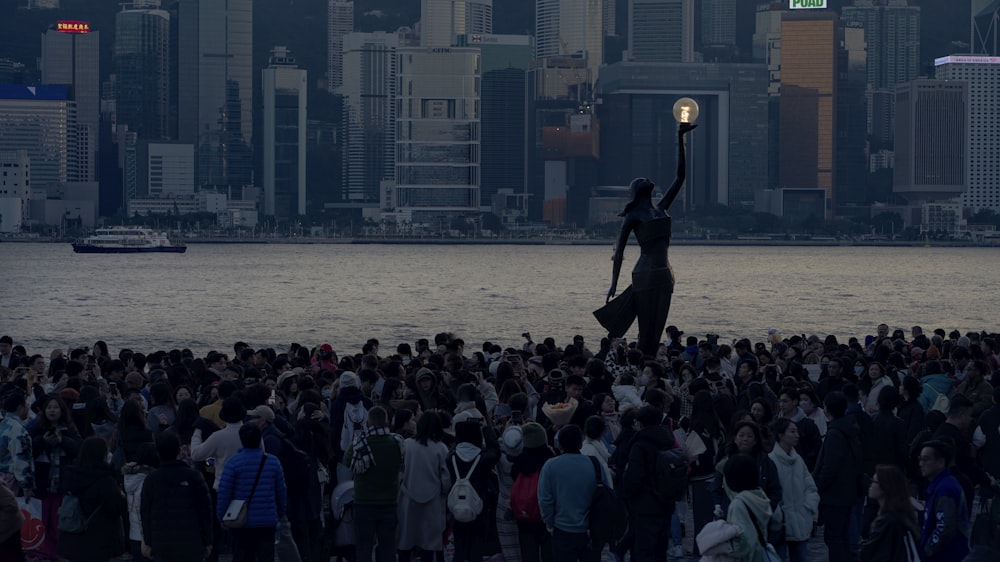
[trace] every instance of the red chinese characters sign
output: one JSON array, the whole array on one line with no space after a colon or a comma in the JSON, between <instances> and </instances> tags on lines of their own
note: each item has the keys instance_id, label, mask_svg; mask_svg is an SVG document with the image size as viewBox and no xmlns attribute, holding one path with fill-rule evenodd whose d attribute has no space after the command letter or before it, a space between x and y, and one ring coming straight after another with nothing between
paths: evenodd
<instances>
[{"instance_id":1,"label":"red chinese characters sign","mask_svg":"<svg viewBox=\"0 0 1000 562\"><path fill-rule=\"evenodd\" d=\"M65 20L57 22L57 31L63 33L74 33L81 34L90 32L90 22Z\"/></svg>"}]
</instances>

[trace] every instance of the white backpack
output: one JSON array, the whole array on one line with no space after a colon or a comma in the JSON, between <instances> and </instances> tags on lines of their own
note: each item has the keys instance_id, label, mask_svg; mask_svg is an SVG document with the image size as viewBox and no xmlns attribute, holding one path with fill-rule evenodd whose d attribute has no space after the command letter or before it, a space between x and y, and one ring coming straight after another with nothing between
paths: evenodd
<instances>
[{"instance_id":1,"label":"white backpack","mask_svg":"<svg viewBox=\"0 0 1000 562\"><path fill-rule=\"evenodd\" d=\"M483 502L471 483L469 479L474 472L480 460L481 456L477 455L467 474L463 478L460 473L454 456L452 462L457 480L452 487L447 499L447 506L456 521L464 523L472 522L479 516L483 509Z\"/></svg>"}]
</instances>

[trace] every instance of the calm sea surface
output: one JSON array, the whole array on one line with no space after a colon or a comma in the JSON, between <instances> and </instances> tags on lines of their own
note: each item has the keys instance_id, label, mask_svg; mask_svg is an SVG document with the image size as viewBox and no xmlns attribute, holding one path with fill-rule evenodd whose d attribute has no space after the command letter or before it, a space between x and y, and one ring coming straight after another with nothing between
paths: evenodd
<instances>
[{"instance_id":1,"label":"calm sea surface","mask_svg":"<svg viewBox=\"0 0 1000 562\"><path fill-rule=\"evenodd\" d=\"M236 245L192 245L184 255L78 255L68 245L4 243L0 245L0 329L32 351L43 352L106 340L113 350L189 347L199 355L211 349L229 349L236 340L283 349L292 341L313 345L329 341L339 351L357 351L368 337L378 337L385 347L450 330L476 346L486 339L506 345L518 344L525 330L537 337L553 336L561 345L580 332L594 349L603 332L590 312L603 304L610 279L610 246ZM770 326L789 333L856 335L872 334L879 321L907 329L911 326L998 330L1000 307L995 299L1000 252L986 248L715 247L675 246L670 253L677 280L669 321L689 334L720 333L724 339L746 336L761 342ZM629 246L619 288L625 289L638 248Z\"/></svg>"}]
</instances>

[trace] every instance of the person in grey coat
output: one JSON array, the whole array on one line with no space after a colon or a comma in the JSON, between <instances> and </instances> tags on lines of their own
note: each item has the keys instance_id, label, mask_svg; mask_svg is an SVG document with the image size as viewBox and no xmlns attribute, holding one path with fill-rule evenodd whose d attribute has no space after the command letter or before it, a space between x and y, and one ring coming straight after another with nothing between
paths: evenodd
<instances>
[{"instance_id":1,"label":"person in grey coat","mask_svg":"<svg viewBox=\"0 0 1000 562\"><path fill-rule=\"evenodd\" d=\"M410 560L414 550L418 550L421 561L433 562L436 552L443 551L443 536L446 526L446 498L451 486L451 479L446 463L448 448L442 442L444 432L440 417L436 413L428 412L421 415L415 436L404 441L405 461L399 499L399 538L398 542L399 560L405 562Z\"/></svg>"}]
</instances>

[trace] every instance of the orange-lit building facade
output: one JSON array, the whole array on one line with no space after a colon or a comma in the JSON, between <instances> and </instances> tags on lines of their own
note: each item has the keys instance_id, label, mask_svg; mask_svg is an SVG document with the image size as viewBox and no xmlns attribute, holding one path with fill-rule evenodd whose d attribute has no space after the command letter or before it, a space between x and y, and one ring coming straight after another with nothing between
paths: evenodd
<instances>
[{"instance_id":1,"label":"orange-lit building facade","mask_svg":"<svg viewBox=\"0 0 1000 562\"><path fill-rule=\"evenodd\" d=\"M835 179L836 149L836 135L837 55L842 33L834 12L822 9L783 13L781 29L782 45L780 107L779 187L799 189L821 188L827 193L826 211L827 219L832 216Z\"/></svg>"}]
</instances>

